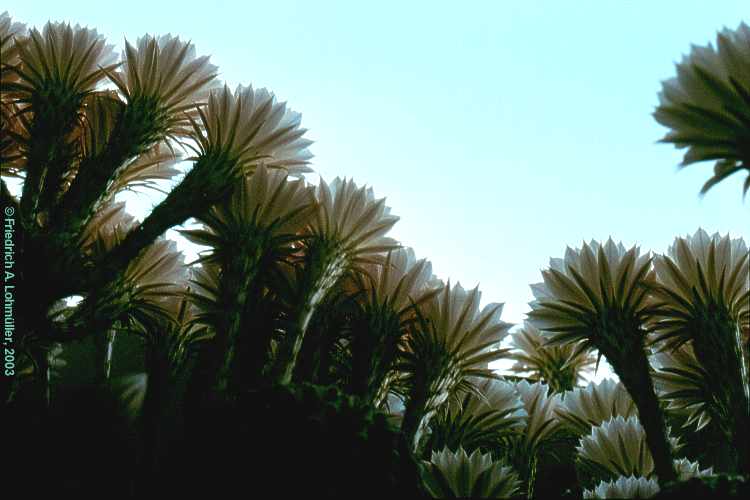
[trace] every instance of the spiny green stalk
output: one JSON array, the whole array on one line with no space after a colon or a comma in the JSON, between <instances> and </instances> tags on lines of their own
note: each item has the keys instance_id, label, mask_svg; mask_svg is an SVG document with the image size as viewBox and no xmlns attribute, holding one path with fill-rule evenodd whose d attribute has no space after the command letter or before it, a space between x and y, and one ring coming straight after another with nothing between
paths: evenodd
<instances>
[{"instance_id":1,"label":"spiny green stalk","mask_svg":"<svg viewBox=\"0 0 750 500\"><path fill-rule=\"evenodd\" d=\"M66 170L73 155L73 150L67 138L76 125L83 95L75 93L58 82L48 82L48 86L37 90L32 96L30 104L34 114L29 133L25 180L22 189L21 204L21 215L31 221L35 221L39 200L45 186L59 182L60 175Z\"/></svg>"},{"instance_id":2,"label":"spiny green stalk","mask_svg":"<svg viewBox=\"0 0 750 500\"><path fill-rule=\"evenodd\" d=\"M537 477L538 457L536 453L533 453L529 458L529 470L527 486L527 498L530 499L534 498L534 490Z\"/></svg>"},{"instance_id":3,"label":"spiny green stalk","mask_svg":"<svg viewBox=\"0 0 750 500\"><path fill-rule=\"evenodd\" d=\"M78 243L81 232L94 213L97 203L105 194L107 186L115 172L127 160L141 153L158 138L158 117L153 115L154 106L137 100L121 112L116 126L107 145L100 154L83 158L71 186L51 212L50 228L46 231L44 239L35 238L29 245L50 258L39 259L39 262L66 263L66 266L50 266L48 274L53 277L47 300L42 301L46 308L53 302L65 296L104 286L106 282L115 279L117 269L106 268L106 279L101 279L95 284L83 284L89 273L83 272ZM62 174L71 166L67 164L63 167L58 168L57 179L50 177L48 201L50 206L57 196ZM24 192L33 188L34 180L28 178L24 185ZM134 251L119 268L123 267L139 253ZM35 202L33 193L29 192L26 204ZM64 276L58 276L62 267L66 270ZM71 157L72 152L66 151L67 157ZM23 210L33 215L34 211Z\"/></svg>"},{"instance_id":4,"label":"spiny green stalk","mask_svg":"<svg viewBox=\"0 0 750 500\"><path fill-rule=\"evenodd\" d=\"M279 347L279 351L275 360L272 375L280 384L287 384L291 382L297 358L301 349L306 331L311 317L314 311L314 307L311 299L304 305L292 312L292 317L295 318L286 332L286 336Z\"/></svg>"},{"instance_id":5,"label":"spiny green stalk","mask_svg":"<svg viewBox=\"0 0 750 500\"><path fill-rule=\"evenodd\" d=\"M59 232L75 237L93 214L97 203L104 195L108 185L117 170L127 161L144 152L162 137L165 132L164 118L158 110L157 103L154 99L141 98L128 103L120 112L115 126L104 149L98 154L82 158L77 174L68 190L64 195L54 215L53 224Z\"/></svg>"},{"instance_id":6,"label":"spiny green stalk","mask_svg":"<svg viewBox=\"0 0 750 500\"><path fill-rule=\"evenodd\" d=\"M346 336L350 329L350 319L353 314L351 310L357 307L355 301L344 294L332 294L325 301L318 306L312 318L296 363L293 377L295 382L306 382L322 385L331 385L340 379L339 370L332 369L336 364L337 343Z\"/></svg>"},{"instance_id":7,"label":"spiny green stalk","mask_svg":"<svg viewBox=\"0 0 750 500\"><path fill-rule=\"evenodd\" d=\"M223 153L201 156L185 177L168 195L162 202L158 204L140 225L129 233L122 242L106 255L91 274L88 282L95 285L109 282L147 247L168 229L183 223L190 217L199 216L228 194L237 178L234 168L236 164Z\"/></svg>"},{"instance_id":8,"label":"spiny green stalk","mask_svg":"<svg viewBox=\"0 0 750 500\"><path fill-rule=\"evenodd\" d=\"M286 334L279 348L272 372L272 376L278 383L287 384L291 381L298 356L311 318L318 304L322 301L344 272L346 259L338 249L337 242L316 238L309 243L305 257L305 263L301 278L297 284L298 288L295 306L290 315L290 322Z\"/></svg>"},{"instance_id":9,"label":"spiny green stalk","mask_svg":"<svg viewBox=\"0 0 750 500\"><path fill-rule=\"evenodd\" d=\"M130 297L123 291L127 289L124 276L125 270L121 270L106 286L91 290L76 308L72 315L64 321L57 324L56 329L46 332L46 336L52 340L62 342L82 339L87 336L109 331L128 309L130 302Z\"/></svg>"},{"instance_id":10,"label":"spiny green stalk","mask_svg":"<svg viewBox=\"0 0 750 500\"><path fill-rule=\"evenodd\" d=\"M425 357L422 367L414 373L414 378L409 381L410 388L405 410L402 431L416 456L423 456L425 432L437 410L447 399L457 382L455 372L454 363L450 356L440 353L437 348L432 356Z\"/></svg>"},{"instance_id":11,"label":"spiny green stalk","mask_svg":"<svg viewBox=\"0 0 750 500\"><path fill-rule=\"evenodd\" d=\"M524 497L529 499L534 498L534 494L536 489L537 473L540 451L538 447L528 445L522 436L513 436L499 452L504 459L513 466L514 470L518 472L525 490Z\"/></svg>"},{"instance_id":12,"label":"spiny green stalk","mask_svg":"<svg viewBox=\"0 0 750 500\"><path fill-rule=\"evenodd\" d=\"M400 319L397 314L391 312L387 306L366 306L355 321L351 346L352 352L352 371L350 385L350 391L377 406L379 397L383 392L388 373L393 367L398 351L398 347L401 340L402 331Z\"/></svg>"},{"instance_id":13,"label":"spiny green stalk","mask_svg":"<svg viewBox=\"0 0 750 500\"><path fill-rule=\"evenodd\" d=\"M748 367L742 344L741 333L737 324L728 316L724 310L720 309L706 311L688 324L696 357L706 371L710 380L717 381L711 385L713 394L721 415L718 423L729 447L735 451L736 470L750 473L750 452L745 444L749 443L750 409L750 398L748 394Z\"/></svg>"},{"instance_id":14,"label":"spiny green stalk","mask_svg":"<svg viewBox=\"0 0 750 500\"><path fill-rule=\"evenodd\" d=\"M240 246L223 267L220 286L224 300L226 315L222 320L218 333L225 338L226 349L223 361L218 374L216 389L221 393L225 393L229 385L239 336L248 326L244 320L248 297L252 284L260 271L265 245L265 239L249 237L245 239L245 244Z\"/></svg>"},{"instance_id":15,"label":"spiny green stalk","mask_svg":"<svg viewBox=\"0 0 750 500\"><path fill-rule=\"evenodd\" d=\"M650 374L650 367L643 344L643 334L638 327L623 324L615 318L604 318L605 324L600 327L598 338L605 338L609 341L596 343L599 350L607 359L630 395L638 409L639 420L644 428L647 442L654 461L655 472L662 484L676 479L671 448L667 436L664 413L659 403Z\"/></svg>"},{"instance_id":16,"label":"spiny green stalk","mask_svg":"<svg viewBox=\"0 0 750 500\"><path fill-rule=\"evenodd\" d=\"M410 449L416 457L421 457L419 428L420 429L423 420L427 413L428 401L427 391L416 387L409 396L405 409L401 427L401 431L410 447Z\"/></svg>"}]
</instances>

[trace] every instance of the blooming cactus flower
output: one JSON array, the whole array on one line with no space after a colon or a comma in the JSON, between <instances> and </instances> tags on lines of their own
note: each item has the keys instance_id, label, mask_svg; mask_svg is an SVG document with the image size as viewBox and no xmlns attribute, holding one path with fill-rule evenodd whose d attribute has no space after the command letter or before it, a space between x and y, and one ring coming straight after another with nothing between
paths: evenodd
<instances>
[{"instance_id":1,"label":"blooming cactus flower","mask_svg":"<svg viewBox=\"0 0 750 500\"><path fill-rule=\"evenodd\" d=\"M510 357L517 362L511 367L511 371L521 374L527 374L535 380L545 381L557 392L571 390L577 385L584 374L590 371L596 360L591 352L577 350L575 344L548 346L546 344L547 340L539 330L527 322L522 329L511 335L513 350Z\"/></svg>"},{"instance_id":2,"label":"blooming cactus flower","mask_svg":"<svg viewBox=\"0 0 750 500\"><path fill-rule=\"evenodd\" d=\"M40 33L36 28L31 29L28 36L16 40L15 47L21 64L12 66L12 71L20 77L19 82L11 86L10 91L20 91L22 96L29 95L36 89L41 89L52 84L65 88L72 93L81 95L95 88L107 70L113 68L116 59L112 45L106 45L105 40L95 29L83 28L78 25L72 28L69 24L48 22ZM11 25L8 31L17 35L20 31L13 31L17 26ZM14 64L11 59L8 64Z\"/></svg>"},{"instance_id":3,"label":"blooming cactus flower","mask_svg":"<svg viewBox=\"0 0 750 500\"><path fill-rule=\"evenodd\" d=\"M669 307L663 316L672 320L666 325L660 325L658 338L659 342L671 338L689 340L692 330L689 326L713 308L725 316L739 328L750 324L750 284L746 278L750 273L750 254L743 238L730 239L729 235L722 236L717 233L710 235L700 227L692 236L678 237L665 255L657 255L653 261L660 286L657 290L658 298L664 301Z\"/></svg>"},{"instance_id":4,"label":"blooming cactus flower","mask_svg":"<svg viewBox=\"0 0 750 500\"><path fill-rule=\"evenodd\" d=\"M330 184L321 179L316 192L320 206L317 216L312 223L312 232L320 238L335 241L337 247L353 261L357 261L362 257L370 256L395 249L399 246L395 240L385 235L400 218L390 213L390 207L385 205L385 198L376 199L372 188L358 187L354 181L336 177Z\"/></svg>"},{"instance_id":5,"label":"blooming cactus flower","mask_svg":"<svg viewBox=\"0 0 750 500\"><path fill-rule=\"evenodd\" d=\"M302 179L289 179L286 170L270 170L261 164L253 174L242 179L235 188L234 192L222 203L216 205L206 214L197 219L204 224L202 229L180 231L192 242L210 248L211 255L202 257L201 261L225 262L229 259L240 257L243 249L254 242L271 244L260 235L289 237L300 234L310 221L316 207L316 202L312 188ZM286 238L286 246L292 242Z\"/></svg>"},{"instance_id":6,"label":"blooming cactus flower","mask_svg":"<svg viewBox=\"0 0 750 500\"><path fill-rule=\"evenodd\" d=\"M357 281L347 285L353 293L363 292L368 297L372 297L377 304L388 304L391 309L399 315L412 308L412 304L418 305L437 293L441 285L433 277L431 263L425 259L417 260L413 249L404 247L391 250L387 252L384 262L365 264L361 266L362 273L358 273L353 281Z\"/></svg>"},{"instance_id":7,"label":"blooming cactus flower","mask_svg":"<svg viewBox=\"0 0 750 500\"><path fill-rule=\"evenodd\" d=\"M515 494L519 486L518 477L509 466L505 466L502 462L494 461L489 453L483 454L477 450L469 455L460 446L455 453L446 448L438 452L433 452L430 462L425 462L422 471L423 480L428 491L433 498L462 498L466 497L477 498L507 498Z\"/></svg>"},{"instance_id":8,"label":"blooming cactus flower","mask_svg":"<svg viewBox=\"0 0 750 500\"><path fill-rule=\"evenodd\" d=\"M524 438L526 449L532 453L541 446L546 439L559 429L560 423L556 415L556 411L560 403L560 394L548 395L548 385L538 382L531 384L524 380L516 384L516 389L523 403L524 408L527 414L527 424L525 430Z\"/></svg>"},{"instance_id":9,"label":"blooming cactus flower","mask_svg":"<svg viewBox=\"0 0 750 500\"><path fill-rule=\"evenodd\" d=\"M3 56L2 65L0 65L0 82L8 82L17 80L17 74L11 71L6 71L6 67L15 67L20 61L17 47L15 42L16 38L23 37L26 33L26 27L23 23L13 22L11 17L7 12L3 12L0 16L0 52Z\"/></svg>"},{"instance_id":10,"label":"blooming cactus flower","mask_svg":"<svg viewBox=\"0 0 750 500\"><path fill-rule=\"evenodd\" d=\"M642 285L653 280L653 274L650 269L650 258L648 254L641 255L637 246L628 250L621 244L616 244L610 239L604 244L593 241L576 250L568 248L564 259L550 258L550 268L542 273L545 282L530 286L536 299L531 304L528 322L546 334L552 344L563 344L581 342L584 346L605 347L605 355L610 345L616 346L618 342L602 324L608 317L619 313L635 320L641 319L648 305Z\"/></svg>"},{"instance_id":11,"label":"blooming cactus flower","mask_svg":"<svg viewBox=\"0 0 750 500\"><path fill-rule=\"evenodd\" d=\"M597 426L592 428L590 434L581 438L577 451L580 459L589 464L595 464L602 474L625 475L633 475L649 477L654 473L654 462L646 444L644 429L636 416L625 418L618 416L610 419ZM673 449L679 448L679 440L671 437L670 444Z\"/></svg>"},{"instance_id":12,"label":"blooming cactus flower","mask_svg":"<svg viewBox=\"0 0 750 500\"><path fill-rule=\"evenodd\" d=\"M650 498L657 494L660 490L657 481L653 479L648 479L632 475L628 477L620 476L616 481L603 481L598 484L594 490L584 490L583 494L583 498L588 499L628 498Z\"/></svg>"},{"instance_id":13,"label":"blooming cactus flower","mask_svg":"<svg viewBox=\"0 0 750 500\"><path fill-rule=\"evenodd\" d=\"M671 129L661 141L675 144L678 148L688 148L683 159L683 165L709 160L717 160L714 176L707 181L702 189L703 193L725 178L743 169L749 169L747 148L748 120L750 112L750 28L744 22L735 31L725 29L717 35L717 46L693 47L690 53L677 66L677 76L664 82L659 97L660 104L654 113L655 120ZM745 194L750 188L750 175L742 187Z\"/></svg>"},{"instance_id":14,"label":"blooming cactus flower","mask_svg":"<svg viewBox=\"0 0 750 500\"><path fill-rule=\"evenodd\" d=\"M598 383L590 383L584 388L577 388L564 394L560 405L556 410L558 418L570 429L579 434L587 434L592 427L598 426L614 417L621 416L625 418L632 416L637 416L637 410L634 403L623 385L610 379L605 379Z\"/></svg>"},{"instance_id":15,"label":"blooming cactus flower","mask_svg":"<svg viewBox=\"0 0 750 500\"><path fill-rule=\"evenodd\" d=\"M311 171L307 165L312 156L307 148L313 142L303 137L307 129L300 128L301 114L288 109L285 103L278 103L273 93L264 88L254 90L252 86L244 87L239 85L233 94L226 85L220 90L211 91L205 111L200 111L201 128L194 122L191 137L197 141L202 155L224 154L243 167L246 172L250 172L260 161L270 168L285 168L292 176Z\"/></svg>"},{"instance_id":16,"label":"blooming cactus flower","mask_svg":"<svg viewBox=\"0 0 750 500\"><path fill-rule=\"evenodd\" d=\"M157 37L148 35L138 38L135 48L127 40L122 58L123 64L117 71L109 73L110 78L130 104L141 99L152 103L169 131L173 133L178 132L180 126L185 124L183 112L194 108L196 103L205 99L207 91L217 85L215 80L217 67L209 63L209 56L196 57L194 45L168 34Z\"/></svg>"},{"instance_id":17,"label":"blooming cactus flower","mask_svg":"<svg viewBox=\"0 0 750 500\"><path fill-rule=\"evenodd\" d=\"M434 450L446 447L456 449L459 445L468 450L490 449L496 446L509 436L516 436L525 429L528 419L522 398L513 383L494 379L481 379L474 382L480 393L479 395L467 391L462 400L449 403L447 411L440 412L430 425L429 447Z\"/></svg>"}]
</instances>

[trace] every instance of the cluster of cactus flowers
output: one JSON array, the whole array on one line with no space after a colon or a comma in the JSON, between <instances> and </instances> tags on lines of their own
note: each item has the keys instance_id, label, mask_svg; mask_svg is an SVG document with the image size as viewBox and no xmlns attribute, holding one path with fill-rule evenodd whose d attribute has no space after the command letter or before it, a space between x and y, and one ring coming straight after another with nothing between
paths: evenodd
<instances>
[{"instance_id":1,"label":"cluster of cactus flowers","mask_svg":"<svg viewBox=\"0 0 750 500\"><path fill-rule=\"evenodd\" d=\"M158 468L165 444L163 433L191 393L203 399L233 400L245 390L277 384L331 384L388 414L419 464L424 491L435 498L533 496L540 472L560 461L560 453L574 457L578 492L586 498L649 497L667 483L722 473L747 475L750 414L747 337L750 326L750 259L745 241L702 231L677 239L663 256L611 241L586 243L551 261L534 293L528 320L518 329L501 320L502 303L481 304L481 292L437 279L429 262L387 235L398 219L372 189L341 178L312 185L305 177L312 157L300 117L266 89L239 86L234 92L217 80L217 69L190 44L172 36L144 36L118 56L95 30L57 22L32 30L0 15L2 114L0 145L3 203L18 213L17 374L3 383L4 404L12 405L21 395L45 407L56 404L49 389L71 343L92 336L97 347L94 380L118 390L124 407L140 421L146 467ZM750 120L750 30L743 24L738 31L719 34L719 48L697 48L678 68L678 79L666 82L655 118L673 129L664 140L689 148L684 163L717 159L715 174L704 189L749 165L744 146ZM144 372L113 377L113 353L124 334L142 337ZM128 214L122 193L154 188L168 192L142 221ZM717 465L684 441L709 431L730 457ZM165 232L171 228L202 249L198 261L187 263ZM619 378L582 386L604 357ZM502 358L516 361L509 373L502 375L489 365ZM12 193L4 178L19 177L19 193Z\"/></svg>"}]
</instances>

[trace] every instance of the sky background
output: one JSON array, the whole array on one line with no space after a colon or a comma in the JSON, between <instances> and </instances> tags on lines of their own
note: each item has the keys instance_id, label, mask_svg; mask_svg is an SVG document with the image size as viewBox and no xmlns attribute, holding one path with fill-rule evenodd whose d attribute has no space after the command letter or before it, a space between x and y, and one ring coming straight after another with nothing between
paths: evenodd
<instances>
[{"instance_id":1,"label":"sky background","mask_svg":"<svg viewBox=\"0 0 750 500\"><path fill-rule=\"evenodd\" d=\"M750 239L750 203L741 199L741 175L725 181L701 199L698 192L711 173L711 164L700 164L678 171L681 153L670 145L656 143L666 132L652 117L661 81L675 75L674 65L694 44L705 45L725 26L735 29L747 14L747 1L607 1L367 2L245 2L129 1L121 6L101 2L17 1L3 2L13 19L39 27L50 18L95 27L121 50L124 37L133 42L142 34L177 34L194 42L198 53L210 55L223 80L233 87L239 83L268 88L302 115L315 156L312 167L327 181L342 175L371 186L401 218L391 234L430 261L437 276L470 287L479 284L485 302L505 302L504 320L520 323L532 297L528 285L539 281L550 257L563 257L566 245L579 246L583 240L608 238L663 253L676 236L694 232L699 227Z\"/></svg>"}]
</instances>

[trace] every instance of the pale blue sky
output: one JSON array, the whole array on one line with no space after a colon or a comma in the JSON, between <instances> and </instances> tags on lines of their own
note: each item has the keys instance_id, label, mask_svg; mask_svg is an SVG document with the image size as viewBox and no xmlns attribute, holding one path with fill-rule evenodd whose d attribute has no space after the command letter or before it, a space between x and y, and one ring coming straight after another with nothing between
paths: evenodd
<instances>
[{"instance_id":1,"label":"pale blue sky","mask_svg":"<svg viewBox=\"0 0 750 500\"><path fill-rule=\"evenodd\" d=\"M676 172L682 154L669 145L655 144L665 131L651 118L661 81L674 75L674 64L693 44L706 45L724 25L735 29L747 11L746 1L612 1L378 2L245 2L129 1L125 3L12 1L3 4L14 19L39 27L50 18L96 27L121 49L123 37L172 32L195 42L199 54L209 54L226 82L268 87L301 114L313 141L314 169L327 180L343 175L373 186L377 196L386 196L394 214L401 216L393 235L432 261L436 275L471 286L479 283L485 301L506 302L505 320L520 323L531 295L527 284L537 282L550 256L563 256L566 245L579 246L582 239L613 239L663 252L675 237L703 228L750 239L750 202L741 201L741 177L728 180L700 200L697 192L710 174L711 165L698 165Z\"/></svg>"}]
</instances>

